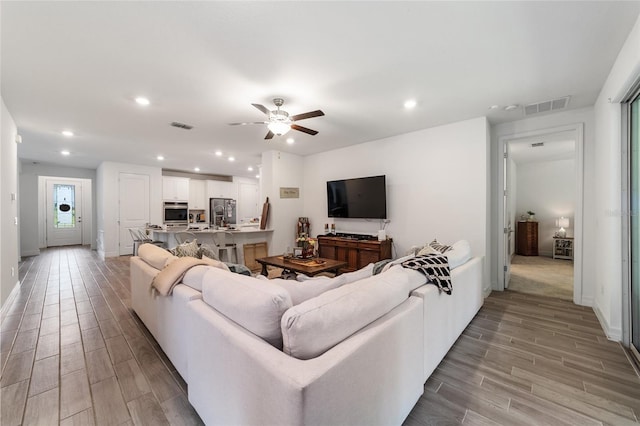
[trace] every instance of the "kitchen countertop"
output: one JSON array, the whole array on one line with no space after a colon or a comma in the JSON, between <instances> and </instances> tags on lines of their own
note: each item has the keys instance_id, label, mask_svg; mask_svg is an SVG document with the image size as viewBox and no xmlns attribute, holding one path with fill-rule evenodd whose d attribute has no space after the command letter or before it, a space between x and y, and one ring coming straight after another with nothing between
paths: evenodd
<instances>
[{"instance_id":1,"label":"kitchen countertop","mask_svg":"<svg viewBox=\"0 0 640 426\"><path fill-rule=\"evenodd\" d=\"M272 232L274 229L257 229L253 227L243 227L245 228L231 229L223 229L213 230L215 229L200 230L181 228L164 230L155 228L148 228L148 231L160 233L165 234L169 234L181 232L191 232L195 234L201 233L215 233L222 232L245 233L251 233Z\"/></svg>"}]
</instances>

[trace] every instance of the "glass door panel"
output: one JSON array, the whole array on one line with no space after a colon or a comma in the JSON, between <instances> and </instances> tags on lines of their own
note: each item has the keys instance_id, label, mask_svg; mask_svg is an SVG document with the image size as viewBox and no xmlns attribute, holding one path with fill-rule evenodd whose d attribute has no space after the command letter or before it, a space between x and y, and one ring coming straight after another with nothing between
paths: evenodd
<instances>
[{"instance_id":1,"label":"glass door panel","mask_svg":"<svg viewBox=\"0 0 640 426\"><path fill-rule=\"evenodd\" d=\"M631 251L630 255L631 263L631 310L630 314L631 320L631 343L635 347L636 351L640 352L640 216L640 106L640 95L631 103L630 112L630 198L629 202L630 206L630 239Z\"/></svg>"}]
</instances>

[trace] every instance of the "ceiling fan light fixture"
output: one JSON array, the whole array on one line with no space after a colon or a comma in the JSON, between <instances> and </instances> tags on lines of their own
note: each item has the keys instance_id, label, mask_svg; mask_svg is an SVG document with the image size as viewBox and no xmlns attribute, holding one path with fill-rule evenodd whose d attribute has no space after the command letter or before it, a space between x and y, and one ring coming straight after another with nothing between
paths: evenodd
<instances>
[{"instance_id":1,"label":"ceiling fan light fixture","mask_svg":"<svg viewBox=\"0 0 640 426\"><path fill-rule=\"evenodd\" d=\"M282 122L278 121L274 121L269 123L267 127L270 131L276 135L280 136L286 134L291 128L289 124L287 123Z\"/></svg>"}]
</instances>

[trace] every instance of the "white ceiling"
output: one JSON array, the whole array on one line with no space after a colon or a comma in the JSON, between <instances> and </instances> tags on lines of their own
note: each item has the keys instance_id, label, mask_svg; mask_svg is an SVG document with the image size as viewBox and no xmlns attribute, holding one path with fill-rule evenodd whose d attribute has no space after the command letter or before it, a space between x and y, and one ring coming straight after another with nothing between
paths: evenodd
<instances>
[{"instance_id":1,"label":"white ceiling","mask_svg":"<svg viewBox=\"0 0 640 426\"><path fill-rule=\"evenodd\" d=\"M522 107L510 112L487 109L492 105L525 104L570 95L570 109L592 105L640 10L640 2L140 2L1 2L1 94L23 137L18 153L24 159L94 168L103 160L126 162L188 171L198 165L202 172L248 176L247 165L257 166L263 150L274 149L305 155L485 115L494 123L523 118ZM326 115L299 123L320 132L316 137L293 131L295 145L288 145L281 136L266 143L264 126L227 126L230 122L262 120L264 116L250 103L269 105L276 95L285 98L285 110L294 114L322 108ZM189 132L168 126L173 120L191 124L195 128ZM152 104L144 109L132 101L138 95L148 96ZM401 104L410 97L418 101L416 109L406 112ZM213 154L218 149L238 160L233 164ZM77 136L66 138L59 132L71 128ZM64 148L72 152L67 158L58 153ZM167 158L161 164L155 159L159 153Z\"/></svg>"},{"instance_id":2,"label":"white ceiling","mask_svg":"<svg viewBox=\"0 0 640 426\"><path fill-rule=\"evenodd\" d=\"M530 163L571 159L575 158L575 131L566 131L532 137L522 138L509 142L509 155L516 164ZM531 145L541 143L544 145L534 146Z\"/></svg>"}]
</instances>

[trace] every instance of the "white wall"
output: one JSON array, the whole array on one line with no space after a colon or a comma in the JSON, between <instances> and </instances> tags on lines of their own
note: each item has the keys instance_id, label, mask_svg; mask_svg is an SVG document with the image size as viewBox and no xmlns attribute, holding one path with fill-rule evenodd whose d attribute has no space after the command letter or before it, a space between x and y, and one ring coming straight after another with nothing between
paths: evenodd
<instances>
[{"instance_id":1,"label":"white wall","mask_svg":"<svg viewBox=\"0 0 640 426\"><path fill-rule=\"evenodd\" d=\"M539 254L545 256L552 256L553 235L558 229L554 222L560 217L566 217L570 219L571 227L567 229L567 236L573 236L573 229L575 206L575 163L574 159L523 163L518 165L517 186L516 219L530 210L534 211L538 225L538 242Z\"/></svg>"},{"instance_id":2,"label":"white wall","mask_svg":"<svg viewBox=\"0 0 640 426\"><path fill-rule=\"evenodd\" d=\"M149 175L150 186L149 190L150 222L156 224L162 224L162 168L111 162L102 162L96 172L96 194L97 220L97 250L101 257L111 257L119 255L119 227L118 223L119 217L119 173L131 173Z\"/></svg>"},{"instance_id":3,"label":"white wall","mask_svg":"<svg viewBox=\"0 0 640 426\"><path fill-rule=\"evenodd\" d=\"M93 237L90 242L91 248L95 250L96 220L96 206L95 202L96 184L96 171L92 169L78 168L42 163L37 163L27 160L22 160L19 174L20 196L20 252L22 256L39 255L39 248L45 247L39 239L39 223L43 212L39 212L38 199L38 176L49 176L69 178L88 179L92 181L91 190L93 197L92 204L91 233Z\"/></svg>"},{"instance_id":4,"label":"white wall","mask_svg":"<svg viewBox=\"0 0 640 426\"><path fill-rule=\"evenodd\" d=\"M19 239L18 234L19 230L16 221L18 217L18 172L17 145L15 141L17 133L17 127L2 98L0 96L1 106L0 165L0 279L0 306L4 307L5 302L18 283Z\"/></svg>"},{"instance_id":5,"label":"white wall","mask_svg":"<svg viewBox=\"0 0 640 426\"><path fill-rule=\"evenodd\" d=\"M582 123L584 143L583 156L583 231L582 270L582 303L586 305L592 305L595 291L595 246L596 202L594 190L595 184L595 124L593 108L582 108L505 123L492 126L491 139L491 192L492 196L491 211L492 224L491 229L496 230L491 238L491 250L492 258L496 260L491 266L491 282L494 289L498 287L499 258L498 253L498 238L503 238L499 233L503 227L498 225L498 211L502 208L498 185L498 162L503 160L502 153L498 147L500 138L504 136L549 129L567 125Z\"/></svg>"},{"instance_id":6,"label":"white wall","mask_svg":"<svg viewBox=\"0 0 640 426\"><path fill-rule=\"evenodd\" d=\"M425 244L436 237L443 242L452 243L460 239L466 239L470 241L474 256L484 256L488 261L487 244L487 199L488 123L483 117L405 134L305 157L304 162L304 215L310 218L313 235L321 234L325 223L335 223L337 232L353 232L375 234L380 227L380 220L340 219L329 219L327 215L326 181L331 180L379 175L386 175L387 189L387 214L391 222L387 226L387 233L394 241L395 255L402 255L413 245Z\"/></svg>"},{"instance_id":7,"label":"white wall","mask_svg":"<svg viewBox=\"0 0 640 426\"><path fill-rule=\"evenodd\" d=\"M297 155L275 151L268 151L262 154L261 179L261 201L269 197L270 207L269 218L267 224L267 229L275 229L268 248L270 255L282 254L287 246L292 247L294 243L296 225L300 216L304 216L303 203L306 196L308 196L307 191L303 186L304 174L303 170L307 160ZM300 198L280 198L280 187L299 187ZM316 233L320 229L317 223L314 228Z\"/></svg>"},{"instance_id":8,"label":"white wall","mask_svg":"<svg viewBox=\"0 0 640 426\"><path fill-rule=\"evenodd\" d=\"M595 217L595 234L593 238L597 263L594 273L595 281L595 298L594 309L608 336L613 339L620 340L622 336L622 313L623 309L622 290L622 276L624 269L622 262L622 217L621 213L622 187L622 145L627 142L622 140L622 110L620 102L631 87L640 77L640 18L638 18L615 62L599 95L594 108L596 125L595 134L594 186L595 202L593 206Z\"/></svg>"}]
</instances>

